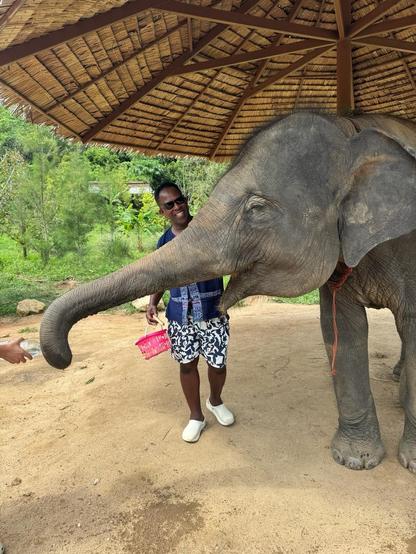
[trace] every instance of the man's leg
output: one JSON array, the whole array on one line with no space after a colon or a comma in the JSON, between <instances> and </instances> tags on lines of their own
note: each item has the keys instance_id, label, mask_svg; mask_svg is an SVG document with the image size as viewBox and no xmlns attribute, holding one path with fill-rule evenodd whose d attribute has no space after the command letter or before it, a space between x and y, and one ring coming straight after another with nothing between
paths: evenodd
<instances>
[{"instance_id":1,"label":"man's leg","mask_svg":"<svg viewBox=\"0 0 416 554\"><path fill-rule=\"evenodd\" d=\"M198 326L201 345L201 353L207 361L208 367L208 375L210 386L210 396L206 403L207 409L214 414L218 422L225 426L231 425L234 421L234 416L230 410L223 404L221 396L226 377L226 365L229 331L228 318L222 317L207 321L205 324Z\"/></svg>"},{"instance_id":2,"label":"man's leg","mask_svg":"<svg viewBox=\"0 0 416 554\"><path fill-rule=\"evenodd\" d=\"M200 378L198 370L198 357L189 363L180 364L180 379L183 392L190 410L190 419L199 421L203 421L204 417L202 413L200 401Z\"/></svg>"},{"instance_id":3,"label":"man's leg","mask_svg":"<svg viewBox=\"0 0 416 554\"><path fill-rule=\"evenodd\" d=\"M217 406L223 403L221 397L221 395L226 378L226 367L220 368L216 368L212 366L208 362L208 377L210 385L210 395L209 399L212 406Z\"/></svg>"}]
</instances>

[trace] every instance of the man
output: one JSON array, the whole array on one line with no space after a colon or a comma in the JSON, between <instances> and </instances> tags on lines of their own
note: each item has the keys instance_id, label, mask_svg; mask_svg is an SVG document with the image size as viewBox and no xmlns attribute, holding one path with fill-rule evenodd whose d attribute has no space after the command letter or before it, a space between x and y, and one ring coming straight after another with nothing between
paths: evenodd
<instances>
[{"instance_id":1,"label":"man","mask_svg":"<svg viewBox=\"0 0 416 554\"><path fill-rule=\"evenodd\" d=\"M171 289L166 315L168 320L168 332L172 345L171 355L180 365L180 380L185 397L190 410L190 419L182 434L182 438L187 442L198 442L201 433L207 425L201 408L199 387L200 383L198 368L199 355L203 356L207 362L210 387L210 396L206 402L207 409L212 412L220 424L227 426L234 423L234 417L230 410L222 403L221 395L226 377L226 364L229 330L228 317L219 313L218 306L223 289L223 282L221 278L191 284L183 287ZM157 245L158 248L172 240L187 227L192 218L189 212L187 200L175 183L170 182L160 185L155 192L155 199L160 209L160 213L170 221L171 226L160 238ZM146 315L148 323L153 325L157 324L157 306L164 292L164 291L151 295Z\"/></svg>"},{"instance_id":2,"label":"man","mask_svg":"<svg viewBox=\"0 0 416 554\"><path fill-rule=\"evenodd\" d=\"M27 359L31 360L32 358L31 354L23 349L20 344L25 338L20 338L13 341L4 344L0 344L0 358L1 358L13 364L22 362L25 363Z\"/></svg>"}]
</instances>

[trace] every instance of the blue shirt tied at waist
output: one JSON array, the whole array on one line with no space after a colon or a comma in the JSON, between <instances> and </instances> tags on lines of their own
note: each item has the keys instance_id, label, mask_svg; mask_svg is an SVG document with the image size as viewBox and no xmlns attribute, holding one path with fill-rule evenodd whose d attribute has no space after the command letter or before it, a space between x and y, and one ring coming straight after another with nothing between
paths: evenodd
<instances>
[{"instance_id":1,"label":"blue shirt tied at waist","mask_svg":"<svg viewBox=\"0 0 416 554\"><path fill-rule=\"evenodd\" d=\"M182 325L186 324L188 320L188 313L192 316L194 321L207 321L214 318L220 317L221 313L218 308L221 296L224 290L222 277L209 280L190 284L182 287L170 289L170 298L166 312L166 316L169 321L175 321ZM159 248L176 237L170 228L158 239L157 248Z\"/></svg>"}]
</instances>

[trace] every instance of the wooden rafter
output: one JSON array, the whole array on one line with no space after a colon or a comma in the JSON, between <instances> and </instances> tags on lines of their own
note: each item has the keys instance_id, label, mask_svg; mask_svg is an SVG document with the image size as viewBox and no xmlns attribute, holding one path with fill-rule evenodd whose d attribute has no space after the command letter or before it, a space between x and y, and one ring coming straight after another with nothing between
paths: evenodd
<instances>
[{"instance_id":1,"label":"wooden rafter","mask_svg":"<svg viewBox=\"0 0 416 554\"><path fill-rule=\"evenodd\" d=\"M55 108L58 105L70 100L90 87L106 77L108 75L120 68L139 55L144 53L156 45L161 41L170 36L186 25L187 24L182 22L173 27L163 34L134 52L121 61L115 64L110 68L89 81L72 92L64 96L59 98L45 110L48 112Z\"/></svg>"},{"instance_id":2,"label":"wooden rafter","mask_svg":"<svg viewBox=\"0 0 416 554\"><path fill-rule=\"evenodd\" d=\"M5 14L1 17L0 18L0 29L4 27L6 24L13 16L19 9L24 3L27 0L15 0L13 4L9 7Z\"/></svg>"},{"instance_id":3,"label":"wooden rafter","mask_svg":"<svg viewBox=\"0 0 416 554\"><path fill-rule=\"evenodd\" d=\"M194 100L159 142L156 148L157 151L178 127L196 102L202 97L212 84L218 75L214 75L203 88ZM289 14L288 20L291 21L296 17L301 5L304 0L296 0L296 1ZM235 50L234 54L238 53L245 45L249 43L255 32L253 29L241 42ZM271 44L273 46L278 46L281 42L283 35L279 35ZM273 4L272 7L266 12L265 17L270 16L275 7ZM261 67L264 67L268 60L261 62ZM253 82L249 83L253 85Z\"/></svg>"},{"instance_id":4,"label":"wooden rafter","mask_svg":"<svg viewBox=\"0 0 416 554\"><path fill-rule=\"evenodd\" d=\"M0 52L0 67L52 48L75 38L83 36L89 33L100 29L121 20L153 7L156 0L133 0L122 6L80 21L74 24L69 25L45 35L20 44L9 47Z\"/></svg>"},{"instance_id":5,"label":"wooden rafter","mask_svg":"<svg viewBox=\"0 0 416 554\"><path fill-rule=\"evenodd\" d=\"M376 35L384 33L393 31L397 31L416 26L416 15L413 15L404 17L388 19L380 23L372 25L356 35L356 39L358 36L359 38Z\"/></svg>"},{"instance_id":6,"label":"wooden rafter","mask_svg":"<svg viewBox=\"0 0 416 554\"><path fill-rule=\"evenodd\" d=\"M416 54L416 43L402 40L385 38L383 37L368 37L360 38L356 37L353 42L356 44L367 46L371 46L379 48L384 48L389 50L393 50L401 52L411 53Z\"/></svg>"},{"instance_id":7,"label":"wooden rafter","mask_svg":"<svg viewBox=\"0 0 416 554\"><path fill-rule=\"evenodd\" d=\"M210 159L213 159L216 155L223 141L238 115L246 101L250 97L251 91L256 85L263 74L267 64L268 60L264 60L260 65L256 71L248 87L238 101L226 123L216 144L209 154ZM291 22L295 20L302 6L303 0L297 0L292 7L288 17L288 21ZM283 36L280 36L272 43L275 45L280 45Z\"/></svg>"},{"instance_id":8,"label":"wooden rafter","mask_svg":"<svg viewBox=\"0 0 416 554\"><path fill-rule=\"evenodd\" d=\"M181 75L215 69L252 62L264 59L268 59L290 53L295 53L310 50L320 49L327 44L322 41L310 40L306 40L284 45L267 47L253 52L249 52L225 57L186 65L176 65L172 64L157 76L162 81L168 78ZM147 84L140 90L141 94L147 88ZM130 108L130 100L127 99ZM138 102L135 99L132 103ZM146 94L151 90L149 89Z\"/></svg>"},{"instance_id":9,"label":"wooden rafter","mask_svg":"<svg viewBox=\"0 0 416 554\"><path fill-rule=\"evenodd\" d=\"M83 136L84 143L90 140L98 133L121 115L162 82L166 78L164 72L162 71L151 79L144 85L125 100L110 113L102 119L95 125L88 130ZM185 52L177 58L170 65L168 69L172 71L176 68L180 67L192 58L206 46L212 42L217 37L227 28L227 25L217 24L194 45L192 52ZM247 0L235 11L239 13L243 13L247 12L257 4L260 0Z\"/></svg>"},{"instance_id":10,"label":"wooden rafter","mask_svg":"<svg viewBox=\"0 0 416 554\"><path fill-rule=\"evenodd\" d=\"M351 22L351 0L334 0L335 12L337 26L340 40L343 40L346 36L349 30Z\"/></svg>"},{"instance_id":11,"label":"wooden rafter","mask_svg":"<svg viewBox=\"0 0 416 554\"><path fill-rule=\"evenodd\" d=\"M352 46L351 41L347 38L338 42L337 49L337 111L338 115L343 115L347 113L351 113L354 108L353 72L352 59Z\"/></svg>"},{"instance_id":12,"label":"wooden rafter","mask_svg":"<svg viewBox=\"0 0 416 554\"><path fill-rule=\"evenodd\" d=\"M159 10L177 14L229 25L238 25L260 30L268 30L284 34L306 38L310 38L331 41L336 41L338 35L334 32L305 25L292 23L285 21L271 19L254 16L236 11L238 10L230 11L222 10L215 8L203 7L192 4L188 4L175 0L162 0L157 2L154 8Z\"/></svg>"},{"instance_id":13,"label":"wooden rafter","mask_svg":"<svg viewBox=\"0 0 416 554\"><path fill-rule=\"evenodd\" d=\"M255 61L272 58L287 54L311 50L328 45L324 41L310 40L304 40L284 45L272 46L257 50L229 56L222 58L217 58L203 62L199 62L180 66L173 69L169 68L164 71L164 79L169 77L204 71L214 69L233 66Z\"/></svg>"},{"instance_id":14,"label":"wooden rafter","mask_svg":"<svg viewBox=\"0 0 416 554\"><path fill-rule=\"evenodd\" d=\"M192 51L193 47L192 27L192 20L189 16L187 19L187 29L188 47L190 52Z\"/></svg>"},{"instance_id":15,"label":"wooden rafter","mask_svg":"<svg viewBox=\"0 0 416 554\"><path fill-rule=\"evenodd\" d=\"M302 71L297 93L296 96L294 103L293 109L296 110L300 98L302 93L304 82L306 75L306 66ZM326 0L322 0L321 3L319 10L318 17L317 15L316 25L319 25L326 2Z\"/></svg>"},{"instance_id":16,"label":"wooden rafter","mask_svg":"<svg viewBox=\"0 0 416 554\"><path fill-rule=\"evenodd\" d=\"M354 106L353 77L352 54L352 46L351 41L348 37L351 27L351 21L352 17L351 10L351 0L335 0L335 8L336 18L339 34L339 40L337 44L337 113L340 115L353 110ZM368 20L372 22L372 19ZM369 14L371 15L374 11Z\"/></svg>"},{"instance_id":17,"label":"wooden rafter","mask_svg":"<svg viewBox=\"0 0 416 554\"><path fill-rule=\"evenodd\" d=\"M312 61L318 58L323 54L329 52L335 48L337 44L331 44L324 47L315 50L305 55L295 62L289 65L288 67L281 70L276 73L268 78L260 84L250 89L250 93L249 97L253 96L259 93L265 89L270 87L278 81L281 80L296 71L303 68Z\"/></svg>"},{"instance_id":18,"label":"wooden rafter","mask_svg":"<svg viewBox=\"0 0 416 554\"><path fill-rule=\"evenodd\" d=\"M71 135L79 139L80 137L75 131L46 112L39 106L32 101L26 96L16 90L8 84L2 79L0 79L0 83L1 87L8 91L13 95L18 97L27 105L33 108L41 114L45 116L55 124L59 127L61 127L67 131Z\"/></svg>"},{"instance_id":19,"label":"wooden rafter","mask_svg":"<svg viewBox=\"0 0 416 554\"><path fill-rule=\"evenodd\" d=\"M402 1L403 0L386 0L380 3L377 7L365 16L364 16L354 23L350 28L349 33L350 39L367 28L371 26L374 22L381 18L384 14Z\"/></svg>"}]
</instances>

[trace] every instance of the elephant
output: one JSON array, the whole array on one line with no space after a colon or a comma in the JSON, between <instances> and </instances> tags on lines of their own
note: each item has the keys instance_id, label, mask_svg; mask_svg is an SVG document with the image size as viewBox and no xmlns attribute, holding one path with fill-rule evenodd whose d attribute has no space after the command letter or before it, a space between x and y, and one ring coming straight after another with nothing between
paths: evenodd
<instances>
[{"instance_id":1,"label":"elephant","mask_svg":"<svg viewBox=\"0 0 416 554\"><path fill-rule=\"evenodd\" d=\"M58 369L68 367L72 356L67 339L69 330L80 319L139 297L170 288L229 274L231 278L221 301L223 311L249 295L298 296L319 287L322 334L329 359L337 368L333 379L339 415L339 424L331 445L333 459L351 469L371 469L379 464L385 454L369 379L367 308L389 308L394 315L403 346L399 365L402 369L401 386L405 415L404 430L399 446L399 462L412 472L416 471L416 125L408 121L382 115L363 115L344 117L306 111L281 116L257 132L246 142L228 170L219 180L207 202L190 224L175 240L143 258L113 273L72 290L53 302L45 313L41 326L41 347L46 360ZM336 334L334 325L333 304L336 289ZM334 340L338 348L333 352Z\"/></svg>"}]
</instances>

